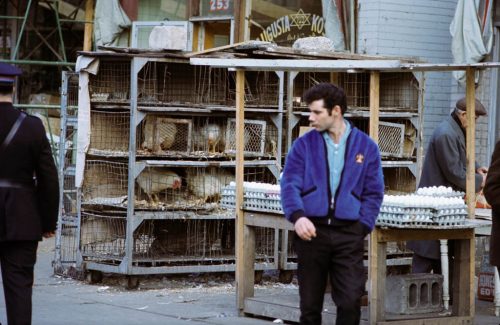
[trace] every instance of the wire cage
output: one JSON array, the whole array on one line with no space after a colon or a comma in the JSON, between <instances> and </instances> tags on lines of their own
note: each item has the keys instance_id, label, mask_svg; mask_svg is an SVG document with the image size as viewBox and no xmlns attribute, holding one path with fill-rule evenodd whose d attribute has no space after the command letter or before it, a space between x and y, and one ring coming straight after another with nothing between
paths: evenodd
<instances>
[{"instance_id":1,"label":"wire cage","mask_svg":"<svg viewBox=\"0 0 500 325\"><path fill-rule=\"evenodd\" d=\"M98 73L96 75L90 74L89 79L89 93L91 102L100 103L98 102L119 103L127 103L130 98L130 61L120 61L115 59L113 60L101 60Z\"/></svg>"},{"instance_id":2,"label":"wire cage","mask_svg":"<svg viewBox=\"0 0 500 325\"><path fill-rule=\"evenodd\" d=\"M82 212L80 228L80 251L85 260L109 261L120 260L125 254L126 223L127 221L125 215L107 215L89 212Z\"/></svg>"},{"instance_id":3,"label":"wire cage","mask_svg":"<svg viewBox=\"0 0 500 325\"><path fill-rule=\"evenodd\" d=\"M130 121L129 112L120 112L97 110L91 110L91 130L90 139L89 154L109 156L124 156L128 155L130 127Z\"/></svg>"},{"instance_id":4,"label":"wire cage","mask_svg":"<svg viewBox=\"0 0 500 325\"><path fill-rule=\"evenodd\" d=\"M194 77L195 86L196 102L202 104L229 106L234 104L234 98L231 100L230 81L229 73L227 69L215 68L207 66L196 66L195 71L195 79Z\"/></svg>"},{"instance_id":5,"label":"wire cage","mask_svg":"<svg viewBox=\"0 0 500 325\"><path fill-rule=\"evenodd\" d=\"M269 71L247 71L245 74L245 83L244 87L245 93L244 98L246 107L261 107L278 106L279 102L279 77L275 72ZM231 79L230 93L232 102L236 103L236 85L235 72L230 73Z\"/></svg>"},{"instance_id":6,"label":"wire cage","mask_svg":"<svg viewBox=\"0 0 500 325\"><path fill-rule=\"evenodd\" d=\"M234 168L198 167L192 167L178 168L148 167L143 170L136 179L136 184L137 208L149 209L172 210L196 210L201 209L212 210L218 207L222 188L234 180Z\"/></svg>"},{"instance_id":7,"label":"wire cage","mask_svg":"<svg viewBox=\"0 0 500 325\"><path fill-rule=\"evenodd\" d=\"M219 116L211 116L207 117L194 117L193 120L192 149L193 154L200 156L212 156L223 155L225 147L226 139L227 118Z\"/></svg>"},{"instance_id":8,"label":"wire cage","mask_svg":"<svg viewBox=\"0 0 500 325\"><path fill-rule=\"evenodd\" d=\"M176 157L184 155L189 155L191 146L192 132L192 119L169 118L156 115L148 115L139 126L137 136L138 141L137 146L139 155L147 155L170 156Z\"/></svg>"},{"instance_id":9,"label":"wire cage","mask_svg":"<svg viewBox=\"0 0 500 325\"><path fill-rule=\"evenodd\" d=\"M67 104L66 113L69 115L75 115L77 110L78 104L79 82L79 77L77 73L73 73L75 74L71 74L68 76L67 97Z\"/></svg>"},{"instance_id":10,"label":"wire cage","mask_svg":"<svg viewBox=\"0 0 500 325\"><path fill-rule=\"evenodd\" d=\"M417 131L409 119L392 119L387 120L379 121L379 126L378 135L379 141L378 143L380 151L382 157L399 159L404 158L416 159L416 140ZM368 134L369 132L369 120L364 118L351 118L350 121L358 128L362 131Z\"/></svg>"},{"instance_id":11,"label":"wire cage","mask_svg":"<svg viewBox=\"0 0 500 325\"><path fill-rule=\"evenodd\" d=\"M301 107L297 109L305 110L306 106L302 97L305 91L316 84L324 82L332 82L343 89L347 98L347 104L350 109L356 109L365 110L369 109L370 101L370 73L318 73L304 72L297 75L294 82L293 101L295 106ZM381 110L406 111L418 111L418 98L419 88L418 81L411 72L407 73L380 73L380 80L379 105Z\"/></svg>"},{"instance_id":12,"label":"wire cage","mask_svg":"<svg viewBox=\"0 0 500 325\"><path fill-rule=\"evenodd\" d=\"M395 167L393 168L383 168L384 179L385 187L385 194L392 195L404 194L408 193L412 193L416 191L416 178L408 168L404 167Z\"/></svg>"},{"instance_id":13,"label":"wire cage","mask_svg":"<svg viewBox=\"0 0 500 325\"><path fill-rule=\"evenodd\" d=\"M235 180L235 171L234 167L203 167L189 166L187 167L146 167L139 175L136 180L136 209L171 211L185 211L189 210L194 211L198 210L207 211L219 210L223 189L228 185ZM244 177L245 181L271 182L276 184L276 180L267 167L246 167L244 170Z\"/></svg>"},{"instance_id":14,"label":"wire cage","mask_svg":"<svg viewBox=\"0 0 500 325\"><path fill-rule=\"evenodd\" d=\"M156 265L172 266L205 265L225 263L234 263L235 257L235 227L234 218L229 219L185 219L163 220L145 220L134 233L134 244L133 253L134 263L144 266ZM275 230L270 228L256 228L256 262L267 263L273 263L277 259L275 247Z\"/></svg>"},{"instance_id":15,"label":"wire cage","mask_svg":"<svg viewBox=\"0 0 500 325\"><path fill-rule=\"evenodd\" d=\"M85 162L84 179L82 193L82 204L93 205L101 205L124 206L127 197L128 179L128 165L124 163L114 162L102 160L88 160Z\"/></svg>"},{"instance_id":16,"label":"wire cage","mask_svg":"<svg viewBox=\"0 0 500 325\"><path fill-rule=\"evenodd\" d=\"M75 183L75 175L69 175L65 174L63 182L63 189L61 189L63 192L62 202L63 214L67 216L76 216L77 212L77 195Z\"/></svg>"},{"instance_id":17,"label":"wire cage","mask_svg":"<svg viewBox=\"0 0 500 325\"><path fill-rule=\"evenodd\" d=\"M256 120L244 119L244 155L249 156L263 156L266 144L266 130L267 122L264 120ZM233 118L229 118L227 122L227 126L225 148L225 153L232 155L236 155L236 120Z\"/></svg>"},{"instance_id":18,"label":"wire cage","mask_svg":"<svg viewBox=\"0 0 500 325\"><path fill-rule=\"evenodd\" d=\"M67 273L76 266L77 260L77 248L78 250L77 233L78 229L77 218L75 217L64 216L58 226L61 228L60 234L59 263L61 263L60 268L55 268L54 270L56 274L63 275L72 275Z\"/></svg>"}]
</instances>

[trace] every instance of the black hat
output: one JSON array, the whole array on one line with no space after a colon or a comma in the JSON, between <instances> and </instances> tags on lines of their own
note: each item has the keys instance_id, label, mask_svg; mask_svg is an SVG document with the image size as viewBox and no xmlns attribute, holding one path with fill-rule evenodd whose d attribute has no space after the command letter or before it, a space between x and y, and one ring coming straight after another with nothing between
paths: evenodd
<instances>
[{"instance_id":1,"label":"black hat","mask_svg":"<svg viewBox=\"0 0 500 325\"><path fill-rule=\"evenodd\" d=\"M478 116L482 116L487 115L487 111L483 105L479 100L475 99L475 115ZM462 98L456 102L456 107L457 109L462 111L466 111L466 98L464 97Z\"/></svg>"},{"instance_id":2,"label":"black hat","mask_svg":"<svg viewBox=\"0 0 500 325\"><path fill-rule=\"evenodd\" d=\"M15 77L22 74L22 70L17 67L14 66L6 63L0 62L0 84L13 84L15 80Z\"/></svg>"}]
</instances>

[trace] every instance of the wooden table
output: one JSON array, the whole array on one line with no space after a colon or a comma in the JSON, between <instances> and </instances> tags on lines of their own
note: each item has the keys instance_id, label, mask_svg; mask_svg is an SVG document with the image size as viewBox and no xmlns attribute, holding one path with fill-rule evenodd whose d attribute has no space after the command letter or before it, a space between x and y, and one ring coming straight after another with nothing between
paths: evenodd
<instances>
[{"instance_id":1,"label":"wooden table","mask_svg":"<svg viewBox=\"0 0 500 325\"><path fill-rule=\"evenodd\" d=\"M461 229L415 229L377 228L371 233L369 252L369 324L398 324L402 325L409 324L431 324L435 325L444 324L473 324L475 303L474 298L475 247L474 234L474 224ZM387 242L414 240L438 240L441 239L456 239L453 287L454 302L452 307L451 316L416 320L398 320L394 322L386 320L385 303L386 259Z\"/></svg>"}]
</instances>

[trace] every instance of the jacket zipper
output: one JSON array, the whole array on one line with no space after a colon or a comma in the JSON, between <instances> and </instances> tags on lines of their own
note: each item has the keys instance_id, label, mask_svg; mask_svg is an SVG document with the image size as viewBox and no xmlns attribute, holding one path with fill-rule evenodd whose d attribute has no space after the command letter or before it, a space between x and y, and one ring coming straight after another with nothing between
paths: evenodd
<instances>
[{"instance_id":1,"label":"jacket zipper","mask_svg":"<svg viewBox=\"0 0 500 325\"><path fill-rule=\"evenodd\" d=\"M332 203L333 207L332 206L333 211L335 211L338 194L342 184L343 176L346 164L346 158L348 155L348 151L349 145L351 138L351 136L354 130L354 128L351 123L351 131L346 141L344 156L344 167L340 175L339 183L334 199Z\"/></svg>"}]
</instances>

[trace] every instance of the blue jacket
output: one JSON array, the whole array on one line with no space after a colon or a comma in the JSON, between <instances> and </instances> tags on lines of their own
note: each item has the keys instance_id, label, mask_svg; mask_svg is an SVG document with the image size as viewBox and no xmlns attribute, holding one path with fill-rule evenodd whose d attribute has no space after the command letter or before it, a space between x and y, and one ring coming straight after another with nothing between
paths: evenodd
<instances>
[{"instance_id":1,"label":"blue jacket","mask_svg":"<svg viewBox=\"0 0 500 325\"><path fill-rule=\"evenodd\" d=\"M310 219L332 217L339 220L354 221L361 221L368 229L373 230L379 212L384 193L384 186L380 155L377 144L364 133L353 126L346 144L345 163L338 189L334 199L333 209L330 209L331 196L329 182L329 170L326 151L326 144L320 132L312 130L296 140L287 156L284 171L280 182L281 186L281 198L285 217L293 223L302 216L306 216Z\"/></svg>"}]
</instances>

